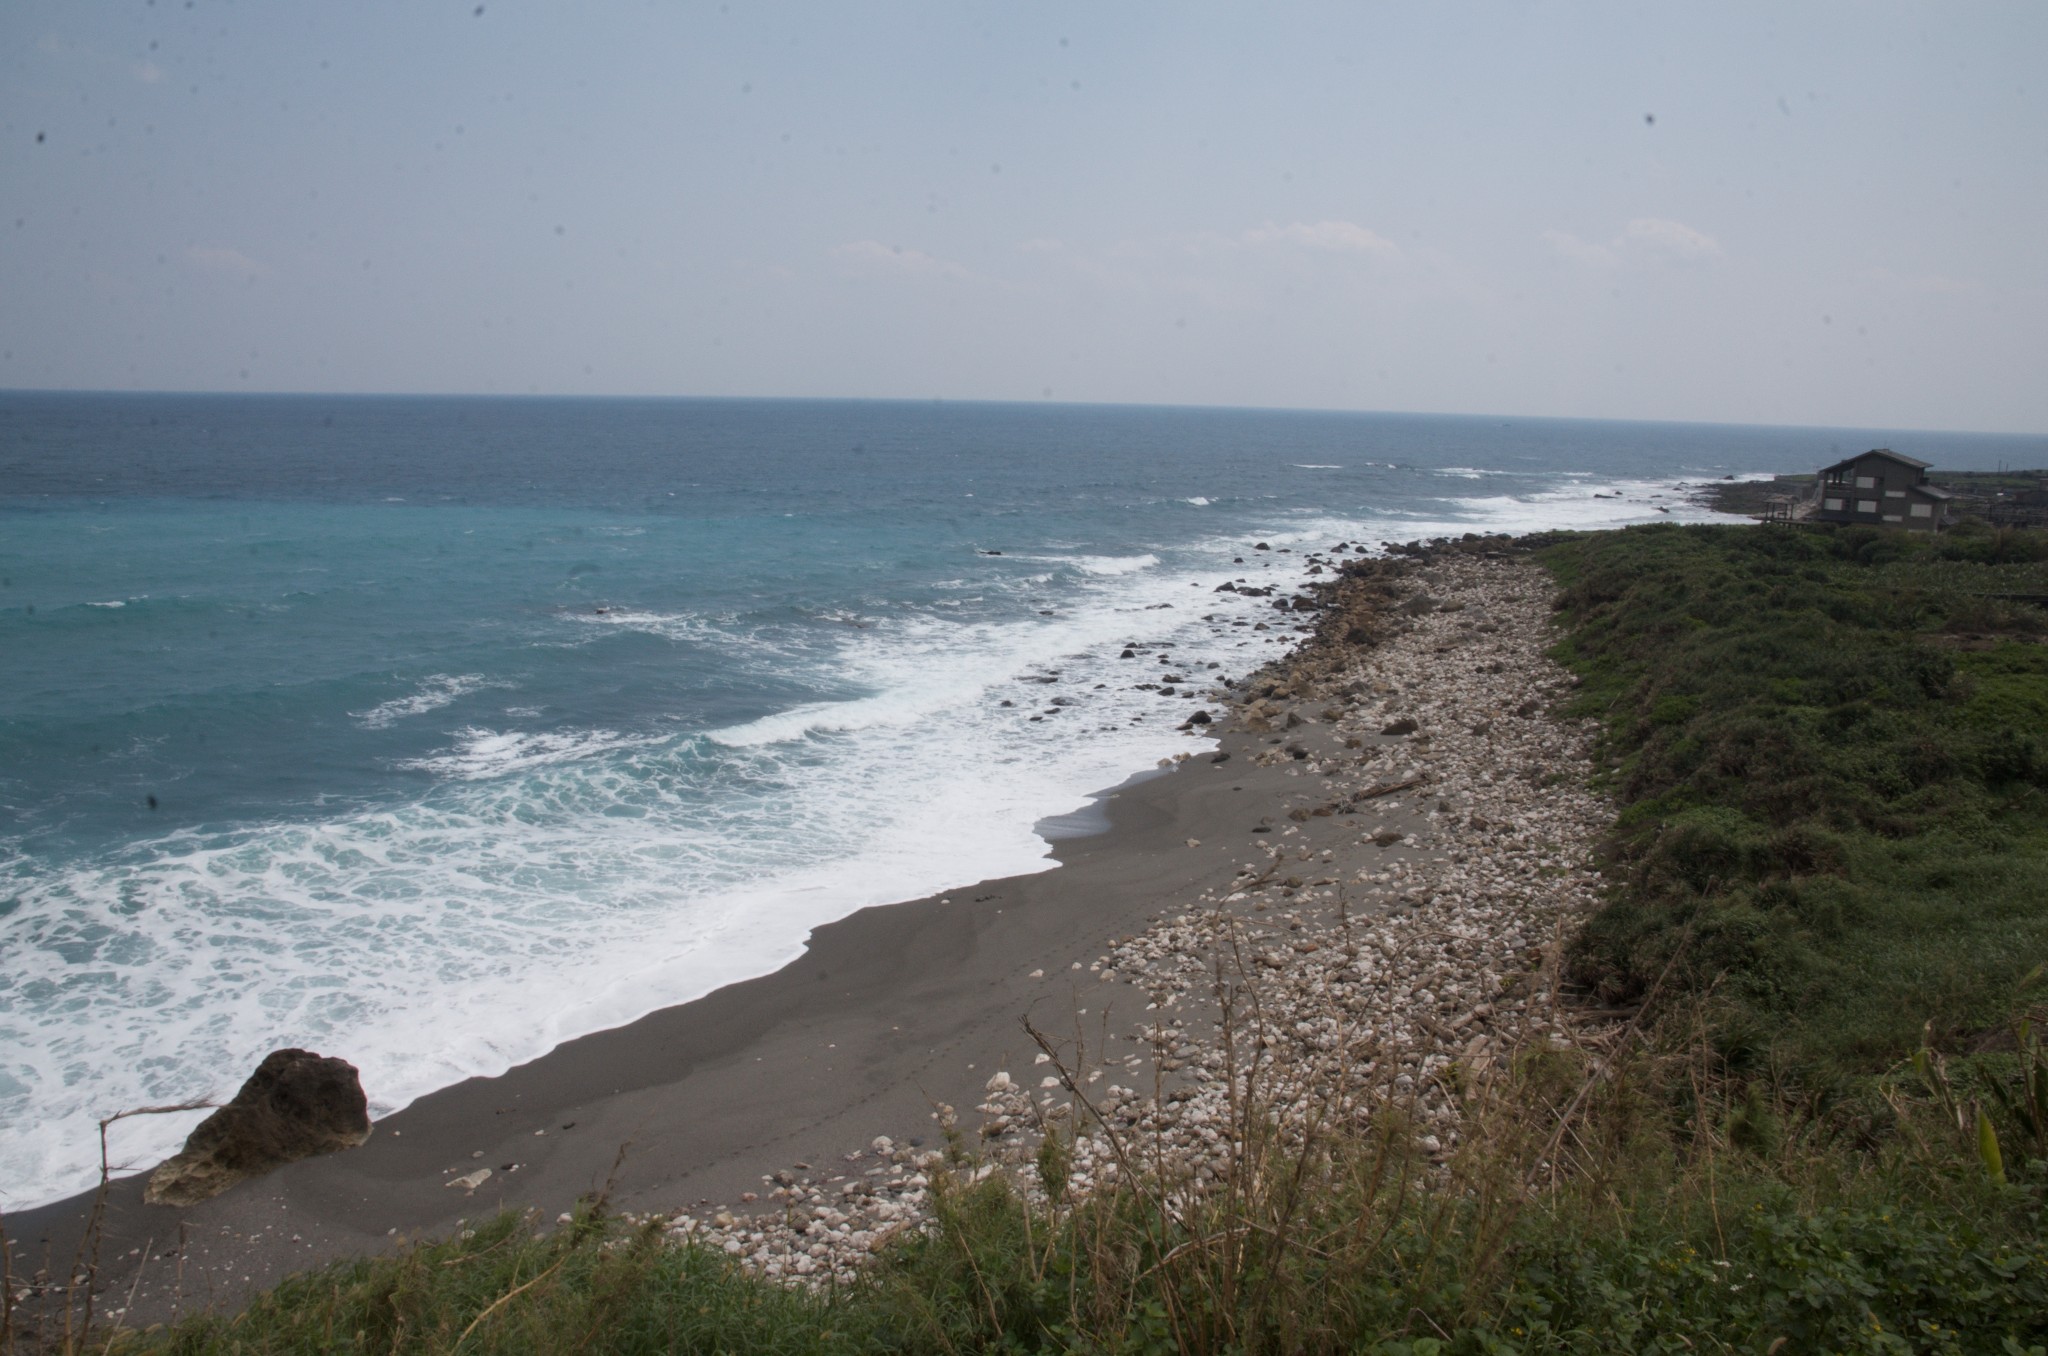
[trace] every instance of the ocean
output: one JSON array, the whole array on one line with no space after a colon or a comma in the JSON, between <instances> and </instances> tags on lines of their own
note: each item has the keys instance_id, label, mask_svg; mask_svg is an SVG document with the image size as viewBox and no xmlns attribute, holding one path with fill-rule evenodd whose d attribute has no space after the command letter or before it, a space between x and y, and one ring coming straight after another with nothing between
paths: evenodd
<instances>
[{"instance_id":1,"label":"ocean","mask_svg":"<svg viewBox=\"0 0 2048 1356\"><path fill-rule=\"evenodd\" d=\"M1047 840L1091 828L1093 795L1205 741L1176 729L1216 679L1250 672L1293 636L1268 599L1214 591L1221 582L1298 583L1305 550L1439 535L1703 519L1684 483L1811 466L1884 442L1941 465L1993 465L2017 440L1841 431L1292 412L891 402L88 395L0 393L0 1209L22 1209L90 1186L98 1171L97 1119L124 1108L229 1095L268 1049L302 1045L358 1064L375 1113L789 961L813 927L864 907L1050 866ZM126 1120L111 1140L116 1164L146 1165L180 1144L194 1116Z\"/></svg>"}]
</instances>

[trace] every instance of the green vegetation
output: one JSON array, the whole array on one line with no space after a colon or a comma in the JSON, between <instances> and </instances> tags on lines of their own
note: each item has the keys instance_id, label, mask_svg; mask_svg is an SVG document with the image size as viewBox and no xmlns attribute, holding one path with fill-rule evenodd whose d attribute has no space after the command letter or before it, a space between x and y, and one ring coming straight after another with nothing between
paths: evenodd
<instances>
[{"instance_id":1,"label":"green vegetation","mask_svg":"<svg viewBox=\"0 0 2048 1356\"><path fill-rule=\"evenodd\" d=\"M2040 539L2007 535L1914 540L1899 532L1654 529L1558 543L1545 556L1565 586L1560 602L1569 635L1558 651L1585 683L1574 712L1603 720L1615 794L1624 806L1609 867L1622 890L1578 941L1577 974L1609 1002L1639 1000L1671 965L1682 989L1714 993L1711 1015L1722 1051L1742 1073L1772 1070L1782 1095L1845 1096L1914 1049L1927 1022L1936 1049L1962 1051L2003 1036L2023 979L2048 953L2048 613L2018 598L2048 596Z\"/></svg>"},{"instance_id":2,"label":"green vegetation","mask_svg":"<svg viewBox=\"0 0 2048 1356\"><path fill-rule=\"evenodd\" d=\"M2038 1030L2048 996L2048 647L2048 544L2036 537L1664 527L1533 542L1562 586L1560 656L1582 679L1573 710L1604 722L1606 778L1623 811L1607 852L1611 902L1576 942L1571 966L1593 1000L1645 1008L1606 1053L1539 1047L1522 1053L1505 1082L1469 1096L1465 1144L1441 1163L1421 1152L1391 1105L1366 1128L1324 1124L1284 1139L1254 1087L1227 1130L1241 1150L1218 1189L1199 1195L1138 1176L1082 1200L1044 1200L1003 1178L935 1177L935 1227L899 1243L854 1287L815 1295L750 1280L719 1255L663 1245L659 1229L590 1212L557 1231L510 1214L449 1240L296 1277L235 1318L197 1318L167 1333L96 1335L92 1349L211 1356L330 1352L1361 1352L1397 1356L1652 1352L2048 1354L2048 1060Z\"/></svg>"},{"instance_id":3,"label":"green vegetation","mask_svg":"<svg viewBox=\"0 0 2048 1356\"><path fill-rule=\"evenodd\" d=\"M1422 1191L1391 1155L1335 1154L1290 1217L1267 1216L1289 1235L1244 1228L1250 1215L1213 1204L1168 1227L1141 1192L1110 1196L1083 1210L1030 1209L998 1180L947 1194L938 1232L898 1250L857 1287L817 1297L748 1279L713 1253L662 1246L658 1232L587 1216L575 1227L535 1236L529 1220L510 1214L398 1258L339 1265L286 1282L236 1318L200 1318L167 1333L115 1340L114 1351L206 1356L336 1353L732 1353L1316 1351L1441 1356L1453 1353L1763 1351L1782 1337L1791 1351L2037 1353L2042 1313L2048 1313L2048 1251L1956 1225L1954 1211L1803 1203L1792 1190L1737 1176L1720 1199L1692 1190L1669 1202L1642 1188L1630 1206L1570 1190L1546 1212L1512 1209L1465 1166L1438 1190Z\"/></svg>"}]
</instances>

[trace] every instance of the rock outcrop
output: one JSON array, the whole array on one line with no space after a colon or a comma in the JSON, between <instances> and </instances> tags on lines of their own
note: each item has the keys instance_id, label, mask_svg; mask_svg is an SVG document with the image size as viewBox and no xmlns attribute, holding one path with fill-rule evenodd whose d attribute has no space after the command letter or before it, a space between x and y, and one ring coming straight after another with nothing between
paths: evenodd
<instances>
[{"instance_id":1,"label":"rock outcrop","mask_svg":"<svg viewBox=\"0 0 2048 1356\"><path fill-rule=\"evenodd\" d=\"M366 1099L355 1067L344 1060L299 1049L283 1049L269 1053L235 1096L194 1129L182 1150L153 1171L143 1197L151 1205L186 1206L214 1197L238 1182L299 1159L361 1145L371 1134Z\"/></svg>"}]
</instances>

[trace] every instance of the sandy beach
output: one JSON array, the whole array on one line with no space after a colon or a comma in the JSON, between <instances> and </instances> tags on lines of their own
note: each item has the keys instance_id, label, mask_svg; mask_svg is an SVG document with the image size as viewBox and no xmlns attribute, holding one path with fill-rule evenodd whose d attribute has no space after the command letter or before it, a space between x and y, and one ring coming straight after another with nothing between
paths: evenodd
<instances>
[{"instance_id":1,"label":"sandy beach","mask_svg":"<svg viewBox=\"0 0 2048 1356\"><path fill-rule=\"evenodd\" d=\"M1072 1117L1076 1090L1131 1124L1199 1126L1204 1097L1217 1096L1213 959L1227 942L1270 990L1275 1058L1307 1079L1320 1051L1373 1047L1376 1088L1409 1092L1427 1127L1454 1137L1456 1108L1430 1080L1453 1057L1478 1070L1519 1040L1574 1039L1585 1020L1558 1012L1551 983L1559 930L1593 898L1585 851L1605 811L1582 787L1588 734L1549 715L1568 680L1547 660L1549 579L1524 557L1495 540L1354 569L1286 620L1314 622L1314 636L1208 707L1219 748L1134 778L1107 797L1108 831L1055 843L1058 869L867 910L815 931L803 956L780 971L564 1046L501 1077L462 1082L381 1121L361 1149L294 1164L188 1210L143 1206L141 1174L116 1180L106 1198L99 1303L134 1325L238 1300L292 1272L512 1208L550 1220L599 1189L620 1212L660 1216L777 1276L838 1271L917 1216L945 1113L997 1152L1029 1144L1035 1117ZM19 1267L62 1283L92 1206L84 1196L8 1219ZM1061 1086L1023 1021L1054 1035L1077 1081ZM1082 1137L1076 1185L1105 1170L1101 1136ZM1181 1133L1191 1175L1228 1145Z\"/></svg>"}]
</instances>

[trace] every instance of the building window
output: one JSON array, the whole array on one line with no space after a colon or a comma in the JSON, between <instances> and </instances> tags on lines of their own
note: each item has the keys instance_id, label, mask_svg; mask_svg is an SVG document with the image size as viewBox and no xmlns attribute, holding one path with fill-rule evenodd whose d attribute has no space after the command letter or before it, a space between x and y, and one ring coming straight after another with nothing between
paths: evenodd
<instances>
[{"instance_id":1,"label":"building window","mask_svg":"<svg viewBox=\"0 0 2048 1356\"><path fill-rule=\"evenodd\" d=\"M1901 515L1888 515L1883 516L1883 521L1889 523L1898 523L1902 521Z\"/></svg>"},{"instance_id":2,"label":"building window","mask_svg":"<svg viewBox=\"0 0 2048 1356\"><path fill-rule=\"evenodd\" d=\"M1887 490L1885 493L1886 497L1891 498L1896 497L1903 498L1906 492L1903 490Z\"/></svg>"},{"instance_id":3,"label":"building window","mask_svg":"<svg viewBox=\"0 0 2048 1356\"><path fill-rule=\"evenodd\" d=\"M1910 514L1914 517L1924 518L1932 516L1932 507L1924 503L1915 503L1910 506Z\"/></svg>"},{"instance_id":4,"label":"building window","mask_svg":"<svg viewBox=\"0 0 2048 1356\"><path fill-rule=\"evenodd\" d=\"M1856 511L1860 513L1876 513L1878 506L1876 500L1858 499L1856 503Z\"/></svg>"},{"instance_id":5,"label":"building window","mask_svg":"<svg viewBox=\"0 0 2048 1356\"><path fill-rule=\"evenodd\" d=\"M1832 497L1824 499L1824 510L1829 511L1839 511L1843 510L1845 503L1844 499L1837 497Z\"/></svg>"},{"instance_id":6,"label":"building window","mask_svg":"<svg viewBox=\"0 0 2048 1356\"><path fill-rule=\"evenodd\" d=\"M1854 482L1857 489L1872 489L1876 487L1876 477L1859 475Z\"/></svg>"}]
</instances>

